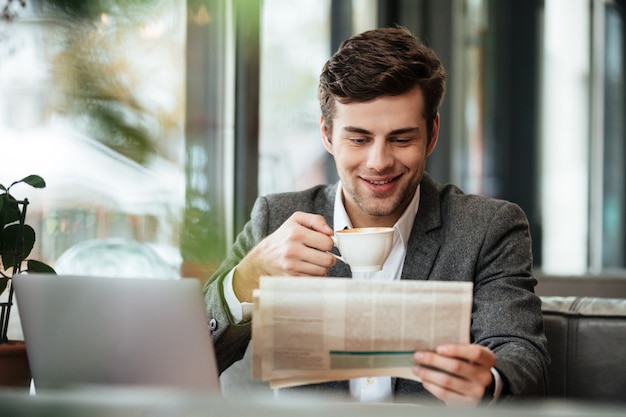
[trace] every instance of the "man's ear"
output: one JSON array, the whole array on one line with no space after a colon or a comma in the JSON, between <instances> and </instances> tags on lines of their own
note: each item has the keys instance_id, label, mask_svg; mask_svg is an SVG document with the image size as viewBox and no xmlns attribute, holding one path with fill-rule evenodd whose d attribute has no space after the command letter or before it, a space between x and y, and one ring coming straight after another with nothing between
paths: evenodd
<instances>
[{"instance_id":1,"label":"man's ear","mask_svg":"<svg viewBox=\"0 0 626 417\"><path fill-rule=\"evenodd\" d=\"M427 156L431 156L430 155L434 150L436 146L438 138L440 122L440 116L438 112L433 122L433 126L430 141L427 147Z\"/></svg>"},{"instance_id":2,"label":"man's ear","mask_svg":"<svg viewBox=\"0 0 626 417\"><path fill-rule=\"evenodd\" d=\"M325 121L323 116L320 116L320 131L323 145L327 152L332 155L333 154L332 149L332 144L330 138L329 133L326 126Z\"/></svg>"}]
</instances>

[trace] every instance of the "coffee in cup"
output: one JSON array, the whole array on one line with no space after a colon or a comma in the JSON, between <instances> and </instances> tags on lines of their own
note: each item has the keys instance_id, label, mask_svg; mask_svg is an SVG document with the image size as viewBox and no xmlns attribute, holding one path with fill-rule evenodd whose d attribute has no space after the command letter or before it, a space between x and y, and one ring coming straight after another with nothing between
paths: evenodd
<instances>
[{"instance_id":1,"label":"coffee in cup","mask_svg":"<svg viewBox=\"0 0 626 417\"><path fill-rule=\"evenodd\" d=\"M336 231L333 240L341 255L335 257L349 265L353 272L372 272L381 270L392 249L394 228L390 227L365 227L340 230Z\"/></svg>"}]
</instances>

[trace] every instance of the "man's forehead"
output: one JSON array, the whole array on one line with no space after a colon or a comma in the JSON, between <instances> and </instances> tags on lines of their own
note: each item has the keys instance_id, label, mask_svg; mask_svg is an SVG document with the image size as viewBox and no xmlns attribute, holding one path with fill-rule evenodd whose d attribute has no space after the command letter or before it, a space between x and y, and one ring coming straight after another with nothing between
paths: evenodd
<instances>
[{"instance_id":1,"label":"man's forehead","mask_svg":"<svg viewBox=\"0 0 626 417\"><path fill-rule=\"evenodd\" d=\"M336 103L333 123L336 127L345 126L359 127L367 129L367 126L385 124L393 125L395 129L399 124L403 127L416 126L425 121L424 116L424 102L421 91L412 92L397 96L382 96L372 100L364 102Z\"/></svg>"}]
</instances>

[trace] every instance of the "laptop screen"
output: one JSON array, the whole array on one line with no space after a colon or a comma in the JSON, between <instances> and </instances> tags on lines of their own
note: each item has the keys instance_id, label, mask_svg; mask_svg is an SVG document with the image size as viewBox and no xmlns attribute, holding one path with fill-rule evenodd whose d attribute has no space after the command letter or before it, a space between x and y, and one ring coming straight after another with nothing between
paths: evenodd
<instances>
[{"instance_id":1,"label":"laptop screen","mask_svg":"<svg viewBox=\"0 0 626 417\"><path fill-rule=\"evenodd\" d=\"M36 390L89 385L130 385L135 386L201 390L219 393L219 378L200 283L197 279L164 280L28 274L15 277L13 281L27 352Z\"/></svg>"}]
</instances>

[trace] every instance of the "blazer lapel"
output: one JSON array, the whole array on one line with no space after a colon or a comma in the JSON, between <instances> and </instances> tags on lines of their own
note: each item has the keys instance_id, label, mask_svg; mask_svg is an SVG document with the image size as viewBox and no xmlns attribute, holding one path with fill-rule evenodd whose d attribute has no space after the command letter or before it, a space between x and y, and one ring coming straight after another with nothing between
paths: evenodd
<instances>
[{"instance_id":1,"label":"blazer lapel","mask_svg":"<svg viewBox=\"0 0 626 417\"><path fill-rule=\"evenodd\" d=\"M424 173L420 189L420 199L418 212L415 219L407 247L407 251L403 267L401 279L427 280L441 245L440 237L436 230L441 227L441 218L439 194L435 183L427 173Z\"/></svg>"}]
</instances>

